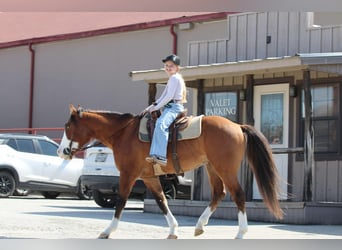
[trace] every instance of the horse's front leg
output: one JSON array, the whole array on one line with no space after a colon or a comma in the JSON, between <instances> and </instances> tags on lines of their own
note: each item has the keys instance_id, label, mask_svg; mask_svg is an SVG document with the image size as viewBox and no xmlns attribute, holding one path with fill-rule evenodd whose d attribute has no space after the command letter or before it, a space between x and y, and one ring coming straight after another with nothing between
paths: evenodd
<instances>
[{"instance_id":1,"label":"horse's front leg","mask_svg":"<svg viewBox=\"0 0 342 250\"><path fill-rule=\"evenodd\" d=\"M116 204L116 209L111 222L105 230L100 234L98 238L101 239L108 239L111 233L117 229L121 216L123 210L126 204L127 200L127 197L126 199L122 198L119 194Z\"/></svg>"},{"instance_id":2,"label":"horse's front leg","mask_svg":"<svg viewBox=\"0 0 342 250\"><path fill-rule=\"evenodd\" d=\"M165 217L168 224L170 230L167 239L177 239L178 237L178 223L176 219L173 215L168 206L166 197L165 196L161 186L160 181L158 177L154 177L145 179L144 178L144 182L146 186L152 193L159 207L163 213Z\"/></svg>"},{"instance_id":3,"label":"horse's front leg","mask_svg":"<svg viewBox=\"0 0 342 250\"><path fill-rule=\"evenodd\" d=\"M120 179L119 192L118 199L117 199L115 212L113 215L112 221L111 222L105 230L100 234L98 238L101 239L108 239L111 233L117 229L121 216L123 210L125 206L130 193L132 188L135 181L136 180L128 177L130 176L123 173L121 173Z\"/></svg>"}]
</instances>

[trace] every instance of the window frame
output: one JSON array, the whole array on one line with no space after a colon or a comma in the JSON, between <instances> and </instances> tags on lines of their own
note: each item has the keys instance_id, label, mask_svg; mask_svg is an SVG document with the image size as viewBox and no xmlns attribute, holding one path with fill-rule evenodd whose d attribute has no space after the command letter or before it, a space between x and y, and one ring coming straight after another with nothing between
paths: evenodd
<instances>
[{"instance_id":1,"label":"window frame","mask_svg":"<svg viewBox=\"0 0 342 250\"><path fill-rule=\"evenodd\" d=\"M312 119L313 123L315 121L333 120L337 122L336 129L336 133L337 143L336 141L337 152L314 152L314 156L316 161L337 160L342 160L342 151L341 147L342 141L342 134L340 130L342 119L341 120L342 112L342 77L336 77L332 78L311 79L311 88L329 86L333 85L337 86L338 90L338 95L337 114L333 116L321 116L318 118L313 117ZM302 112L302 102L304 101L302 97L303 85L303 81L298 79L297 84L298 88L298 92L297 111L298 109L297 118L297 132L299 136L297 138L297 145L304 147L304 133L305 127L304 120ZM299 153L301 154L297 154L297 160L303 160L303 153ZM331 119L332 117L337 119Z\"/></svg>"}]
</instances>

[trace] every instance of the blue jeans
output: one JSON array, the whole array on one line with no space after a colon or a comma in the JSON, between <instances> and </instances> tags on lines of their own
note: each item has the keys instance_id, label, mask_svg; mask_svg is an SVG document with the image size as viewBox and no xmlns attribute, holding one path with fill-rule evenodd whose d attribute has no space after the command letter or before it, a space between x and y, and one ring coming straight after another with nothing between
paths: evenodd
<instances>
[{"instance_id":1,"label":"blue jeans","mask_svg":"<svg viewBox=\"0 0 342 250\"><path fill-rule=\"evenodd\" d=\"M153 136L153 138L150 150L150 156L156 156L158 157L166 160L167 156L167 149L169 134L169 127L179 114L184 111L184 106L181 104L174 103L170 103L165 106L160 117L157 119Z\"/></svg>"}]
</instances>

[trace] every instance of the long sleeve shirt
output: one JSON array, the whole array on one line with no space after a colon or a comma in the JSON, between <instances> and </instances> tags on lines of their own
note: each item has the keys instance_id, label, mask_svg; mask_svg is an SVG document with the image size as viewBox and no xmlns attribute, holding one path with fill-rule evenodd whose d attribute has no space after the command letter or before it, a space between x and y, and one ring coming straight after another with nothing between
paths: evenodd
<instances>
[{"instance_id":1,"label":"long sleeve shirt","mask_svg":"<svg viewBox=\"0 0 342 250\"><path fill-rule=\"evenodd\" d=\"M166 105L166 104L172 100L178 101L181 102L186 102L185 95L186 88L185 83L182 77L179 73L175 73L177 74L174 74L169 78L166 86L160 97L156 100L156 104L153 108L153 110L157 110L161 108Z\"/></svg>"}]
</instances>

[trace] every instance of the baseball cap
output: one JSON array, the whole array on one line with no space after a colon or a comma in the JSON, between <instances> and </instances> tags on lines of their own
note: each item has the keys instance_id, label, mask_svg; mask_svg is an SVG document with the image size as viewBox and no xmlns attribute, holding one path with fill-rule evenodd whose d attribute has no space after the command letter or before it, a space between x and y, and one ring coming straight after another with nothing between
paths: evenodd
<instances>
[{"instance_id":1,"label":"baseball cap","mask_svg":"<svg viewBox=\"0 0 342 250\"><path fill-rule=\"evenodd\" d=\"M177 65L180 65L180 58L176 55L173 54L166 57L166 58L161 61L164 63L168 61L171 61Z\"/></svg>"}]
</instances>

